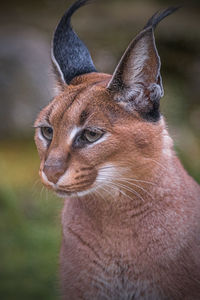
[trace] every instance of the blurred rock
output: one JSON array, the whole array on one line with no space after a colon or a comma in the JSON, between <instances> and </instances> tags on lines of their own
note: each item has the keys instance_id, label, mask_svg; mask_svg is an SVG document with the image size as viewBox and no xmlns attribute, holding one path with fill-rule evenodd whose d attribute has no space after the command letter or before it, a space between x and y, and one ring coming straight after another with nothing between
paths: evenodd
<instances>
[{"instance_id":1,"label":"blurred rock","mask_svg":"<svg viewBox=\"0 0 200 300\"><path fill-rule=\"evenodd\" d=\"M45 37L41 33L29 28L11 26L7 27L1 28L0 35L1 44L0 51L0 84L1 94L0 103L1 107L0 112L0 136L3 137L19 135L26 135L30 134L35 117L42 107L46 105L51 100L53 93L53 75L51 70L50 57L50 46Z\"/></svg>"}]
</instances>

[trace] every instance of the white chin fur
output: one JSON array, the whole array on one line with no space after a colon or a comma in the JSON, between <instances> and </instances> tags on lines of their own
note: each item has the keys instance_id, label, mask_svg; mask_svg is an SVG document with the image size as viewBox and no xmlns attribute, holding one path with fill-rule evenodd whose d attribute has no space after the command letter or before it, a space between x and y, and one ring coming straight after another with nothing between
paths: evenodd
<instances>
[{"instance_id":1,"label":"white chin fur","mask_svg":"<svg viewBox=\"0 0 200 300\"><path fill-rule=\"evenodd\" d=\"M61 198L67 198L82 197L92 193L94 190L95 192L95 188L93 188L83 191L76 192L72 193L69 193L64 191L60 192L62 191L55 191L56 195Z\"/></svg>"},{"instance_id":2,"label":"white chin fur","mask_svg":"<svg viewBox=\"0 0 200 300\"><path fill-rule=\"evenodd\" d=\"M84 197L85 196L96 192L97 190L97 194L102 192L102 191L101 187L105 187L104 186L107 181L110 182L115 178L118 178L120 173L123 173L124 169L115 167L113 164L110 163L105 165L99 169L97 177L91 188L82 191L76 192L71 193L63 191L55 190L56 193L59 197L64 198ZM58 186L64 182L66 182L67 172L60 178L60 179L57 184ZM108 185L106 185L108 188L109 182Z\"/></svg>"}]
</instances>

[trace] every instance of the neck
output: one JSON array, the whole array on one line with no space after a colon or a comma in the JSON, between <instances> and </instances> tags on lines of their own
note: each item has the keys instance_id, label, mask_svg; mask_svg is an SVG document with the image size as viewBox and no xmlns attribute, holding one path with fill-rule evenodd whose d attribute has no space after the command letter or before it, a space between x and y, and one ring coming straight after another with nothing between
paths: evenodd
<instances>
[{"instance_id":1,"label":"neck","mask_svg":"<svg viewBox=\"0 0 200 300\"><path fill-rule=\"evenodd\" d=\"M185 171L176 156L172 153L168 158L163 156L159 161L153 163L149 159L149 168L147 162L146 167L150 170L146 176L137 178L138 181L131 180L121 181L117 188L112 183L95 193L80 198L68 199L65 203L63 214L62 222L64 230L71 224L76 224L74 228L80 228L83 234L94 231L96 236L113 236L119 237L123 241L124 234L138 236L139 232L147 229L151 230L157 223L158 228L166 222L165 218L169 218L168 222L172 228L175 221L179 220L178 224L182 222L184 214L190 218L192 207L199 207L198 201L200 192L199 187ZM128 178L132 179L133 175ZM75 220L73 216L76 216Z\"/></svg>"}]
</instances>

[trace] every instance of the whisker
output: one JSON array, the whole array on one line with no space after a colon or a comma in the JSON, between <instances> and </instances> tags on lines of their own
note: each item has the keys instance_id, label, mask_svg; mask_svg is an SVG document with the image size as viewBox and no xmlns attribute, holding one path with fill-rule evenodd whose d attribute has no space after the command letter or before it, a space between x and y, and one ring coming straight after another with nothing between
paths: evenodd
<instances>
[{"instance_id":1,"label":"whisker","mask_svg":"<svg viewBox=\"0 0 200 300\"><path fill-rule=\"evenodd\" d=\"M118 185L125 189L126 190L132 193L138 197L143 201L145 201L141 195L133 189L126 186L126 185L119 183L117 183L116 187Z\"/></svg>"},{"instance_id":2,"label":"whisker","mask_svg":"<svg viewBox=\"0 0 200 300\"><path fill-rule=\"evenodd\" d=\"M127 179L133 181L144 183L150 184L152 185L156 185L156 183L154 182L143 180L138 179L134 178L131 178L121 177L119 178ZM113 167L111 166L104 166L106 167L102 167L100 168L101 172L105 170L105 175L107 175L107 173L106 173L108 169L112 170ZM119 168L123 168L125 171L125 168L118 166L116 167Z\"/></svg>"},{"instance_id":3,"label":"whisker","mask_svg":"<svg viewBox=\"0 0 200 300\"><path fill-rule=\"evenodd\" d=\"M125 183L127 183L133 186L137 187L142 190L147 194L153 199L154 198L152 194L150 193L144 188L134 183L133 183L135 180L134 179L132 180L124 178L120 177L119 179L114 179L114 180L118 182L119 180L119 182L122 181ZM107 176L105 177L111 180L113 180L113 178L109 177L111 176ZM134 181L132 182L130 181Z\"/></svg>"},{"instance_id":4,"label":"whisker","mask_svg":"<svg viewBox=\"0 0 200 300\"><path fill-rule=\"evenodd\" d=\"M129 181L133 181L141 183L145 183L156 186L157 184L156 183L144 180L141 180L132 178L120 177L120 179L124 179L127 180L128 178Z\"/></svg>"},{"instance_id":5,"label":"whisker","mask_svg":"<svg viewBox=\"0 0 200 300\"><path fill-rule=\"evenodd\" d=\"M138 193L134 190L130 189L127 189L126 186L122 185L124 186L121 187L128 191L132 193L140 199L142 199L142 201L144 201L143 197ZM129 198L131 200L133 200L130 196L125 193L122 189L119 189L119 187L117 184L114 186L118 187L119 191L125 196Z\"/></svg>"},{"instance_id":6,"label":"whisker","mask_svg":"<svg viewBox=\"0 0 200 300\"><path fill-rule=\"evenodd\" d=\"M147 190L140 186L136 184L129 181L130 180L125 180L120 178L119 181L122 181L129 184L134 186L137 187L143 191L153 199L153 198L152 194L147 191Z\"/></svg>"},{"instance_id":7,"label":"whisker","mask_svg":"<svg viewBox=\"0 0 200 300\"><path fill-rule=\"evenodd\" d=\"M93 193L90 194L91 198L92 196L92 201L96 202L95 201L95 198L96 194L94 190Z\"/></svg>"},{"instance_id":8,"label":"whisker","mask_svg":"<svg viewBox=\"0 0 200 300\"><path fill-rule=\"evenodd\" d=\"M42 198L42 195L44 191L44 186L42 186L40 193L40 198Z\"/></svg>"},{"instance_id":9,"label":"whisker","mask_svg":"<svg viewBox=\"0 0 200 300\"><path fill-rule=\"evenodd\" d=\"M125 193L124 191L120 190L120 191L123 195L131 200L133 200L130 196Z\"/></svg>"},{"instance_id":10,"label":"whisker","mask_svg":"<svg viewBox=\"0 0 200 300\"><path fill-rule=\"evenodd\" d=\"M148 159L155 163L166 171L167 171L167 168L157 161L153 159L149 158Z\"/></svg>"},{"instance_id":11,"label":"whisker","mask_svg":"<svg viewBox=\"0 0 200 300\"><path fill-rule=\"evenodd\" d=\"M33 184L31 189L33 190L34 189L37 184L38 186L38 184L40 181L39 177L38 180L37 178Z\"/></svg>"},{"instance_id":12,"label":"whisker","mask_svg":"<svg viewBox=\"0 0 200 300\"><path fill-rule=\"evenodd\" d=\"M105 203L105 199L97 189L95 189L95 193L99 196L100 196L101 200L102 198Z\"/></svg>"},{"instance_id":13,"label":"whisker","mask_svg":"<svg viewBox=\"0 0 200 300\"><path fill-rule=\"evenodd\" d=\"M105 188L105 187L109 187L109 186L105 184L106 185L99 187L102 189L107 193L110 195L111 195L112 198L115 202L115 199L113 195L110 191ZM111 187L112 189L112 186Z\"/></svg>"},{"instance_id":14,"label":"whisker","mask_svg":"<svg viewBox=\"0 0 200 300\"><path fill-rule=\"evenodd\" d=\"M110 188L110 186L111 185L111 188L112 188L118 191L123 194L123 195L131 200L134 200L132 198L120 189L113 184L115 183L110 183L110 184L110 185L109 185L105 184L107 186Z\"/></svg>"},{"instance_id":15,"label":"whisker","mask_svg":"<svg viewBox=\"0 0 200 300\"><path fill-rule=\"evenodd\" d=\"M49 196L49 192L46 188L45 190L45 197L46 197L45 201L48 202Z\"/></svg>"},{"instance_id":16,"label":"whisker","mask_svg":"<svg viewBox=\"0 0 200 300\"><path fill-rule=\"evenodd\" d=\"M119 188L120 187L126 190L127 191L128 191L135 195L143 201L144 201L143 197L136 191L135 190L131 188L126 186L126 185L116 182L115 185L115 186ZM105 181L110 184L114 184L113 183L111 180L110 182L108 178L105 178ZM121 189L120 190L121 192Z\"/></svg>"}]
</instances>

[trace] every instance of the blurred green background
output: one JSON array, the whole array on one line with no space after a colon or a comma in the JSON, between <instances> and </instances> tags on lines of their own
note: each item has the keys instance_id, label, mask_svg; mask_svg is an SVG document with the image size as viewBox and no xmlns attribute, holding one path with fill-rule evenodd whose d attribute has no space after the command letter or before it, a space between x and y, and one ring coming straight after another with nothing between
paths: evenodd
<instances>
[{"instance_id":1,"label":"blurred green background","mask_svg":"<svg viewBox=\"0 0 200 300\"><path fill-rule=\"evenodd\" d=\"M53 31L60 17L72 1L34 0L27 1L20 0L1 3L0 19L0 102L1 106L0 113L0 231L1 235L0 246L0 291L1 299L59 299L58 270L58 263L61 234L60 217L63 201L55 197L43 188L38 179L38 174L39 161L33 139L33 133L32 125L37 114L50 100L54 93L54 83L50 60L50 44ZM162 62L162 72L165 91L165 96L162 100L162 110L167 120L170 132L175 142L175 148L185 167L196 180L200 183L200 5L199 1L187 1L182 9L162 22L156 32L156 40ZM97 69L104 72L112 72L120 57L130 41L154 12L175 3L171 1L157 0L100 0L93 4L81 9L73 18L74 27L91 51Z\"/></svg>"}]
</instances>

